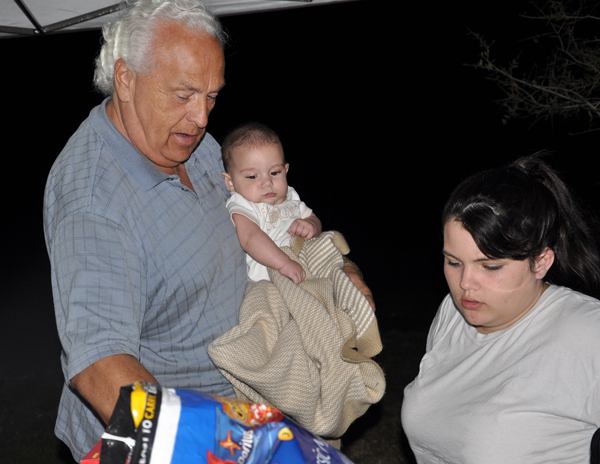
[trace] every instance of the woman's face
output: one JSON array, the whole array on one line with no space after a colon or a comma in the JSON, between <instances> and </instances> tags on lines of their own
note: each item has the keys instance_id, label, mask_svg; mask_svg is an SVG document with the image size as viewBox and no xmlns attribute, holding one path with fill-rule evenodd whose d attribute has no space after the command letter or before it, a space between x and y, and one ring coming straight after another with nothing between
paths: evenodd
<instances>
[{"instance_id":1,"label":"woman's face","mask_svg":"<svg viewBox=\"0 0 600 464\"><path fill-rule=\"evenodd\" d=\"M518 261L510 259L490 259L479 250L470 233L465 230L459 222L452 220L447 222L444 228L444 272L453 299L466 321L472 325L481 333L487 334L509 327L525 315L535 304L547 286L542 280L554 260L554 253L548 248L537 259L532 267L529 260Z\"/></svg>"}]
</instances>

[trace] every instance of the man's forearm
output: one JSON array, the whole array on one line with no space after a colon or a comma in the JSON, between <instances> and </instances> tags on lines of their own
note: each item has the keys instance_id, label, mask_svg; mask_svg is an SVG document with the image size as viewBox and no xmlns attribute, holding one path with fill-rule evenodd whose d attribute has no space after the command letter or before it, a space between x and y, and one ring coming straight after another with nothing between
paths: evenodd
<instances>
[{"instance_id":1,"label":"man's forearm","mask_svg":"<svg viewBox=\"0 0 600 464\"><path fill-rule=\"evenodd\" d=\"M140 362L130 355L122 354L106 357L94 363L71 379L71 384L78 392L94 409L106 425L111 416L119 395L120 387L131 384L137 381L144 381L157 383L156 379L150 373Z\"/></svg>"}]
</instances>

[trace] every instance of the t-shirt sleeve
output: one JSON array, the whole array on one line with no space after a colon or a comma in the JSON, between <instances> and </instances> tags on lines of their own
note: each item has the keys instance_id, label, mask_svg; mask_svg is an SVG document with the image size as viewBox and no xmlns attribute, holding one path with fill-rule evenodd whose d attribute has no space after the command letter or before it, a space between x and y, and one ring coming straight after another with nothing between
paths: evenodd
<instances>
[{"instance_id":1,"label":"t-shirt sleeve","mask_svg":"<svg viewBox=\"0 0 600 464\"><path fill-rule=\"evenodd\" d=\"M103 217L87 212L80 212L65 218L55 231L52 247L51 259L57 326L65 357L67 379L70 379L96 361L112 355L127 354L139 359L140 336L145 305L145 281L142 277L143 269L134 242L127 236L119 225Z\"/></svg>"},{"instance_id":2,"label":"t-shirt sleeve","mask_svg":"<svg viewBox=\"0 0 600 464\"><path fill-rule=\"evenodd\" d=\"M600 378L597 378L595 382L592 387L591 392L585 404L582 419L586 421L592 422L598 428L600 428Z\"/></svg>"},{"instance_id":3,"label":"t-shirt sleeve","mask_svg":"<svg viewBox=\"0 0 600 464\"><path fill-rule=\"evenodd\" d=\"M448 315L448 305L453 303L449 294L441 303L435 316L430 327L427 339L426 348L426 352L429 352L432 348L440 333L442 327L447 323Z\"/></svg>"}]
</instances>

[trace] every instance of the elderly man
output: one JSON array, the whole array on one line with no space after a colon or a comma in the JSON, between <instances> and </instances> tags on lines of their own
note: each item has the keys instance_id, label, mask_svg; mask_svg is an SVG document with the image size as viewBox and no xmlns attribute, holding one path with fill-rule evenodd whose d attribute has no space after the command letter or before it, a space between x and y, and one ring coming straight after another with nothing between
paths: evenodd
<instances>
[{"instance_id":1,"label":"elderly man","mask_svg":"<svg viewBox=\"0 0 600 464\"><path fill-rule=\"evenodd\" d=\"M45 194L45 234L52 267L52 281L58 329L63 348L62 365L68 384L64 388L55 431L79 460L98 440L113 410L120 387L140 379L222 395L233 395L231 386L212 364L205 350L210 342L235 325L246 282L245 258L223 202L229 197L221 176L220 146L205 132L209 114L224 83L224 63L219 22L198 2L191 0L169 0L162 2L139 1L128 9L116 24L104 30L105 42L97 63L96 84L109 97L89 115L65 147L51 170Z\"/></svg>"},{"instance_id":2,"label":"elderly man","mask_svg":"<svg viewBox=\"0 0 600 464\"><path fill-rule=\"evenodd\" d=\"M51 170L46 188L44 219L46 242L52 266L52 279L57 325L63 349L61 359L65 380L55 432L78 460L98 441L113 410L121 386L143 379L169 387L192 388L219 395L233 395L232 387L211 362L205 349L214 339L235 326L246 283L245 256L224 204L229 195L220 175L223 170L218 143L205 132L209 115L225 82L221 27L216 19L196 0L139 0L128 7L118 21L104 29L105 42L97 62L95 84L108 98L92 111L66 145Z\"/></svg>"}]
</instances>

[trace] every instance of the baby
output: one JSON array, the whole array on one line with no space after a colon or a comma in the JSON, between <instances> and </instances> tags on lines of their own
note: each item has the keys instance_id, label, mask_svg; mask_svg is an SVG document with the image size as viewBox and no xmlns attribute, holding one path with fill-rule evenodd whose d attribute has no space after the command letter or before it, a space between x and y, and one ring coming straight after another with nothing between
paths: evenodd
<instances>
[{"instance_id":1,"label":"baby","mask_svg":"<svg viewBox=\"0 0 600 464\"><path fill-rule=\"evenodd\" d=\"M285 159L281 143L276 133L269 128L259 123L250 123L238 127L225 138L222 147L223 162L226 172L222 172L227 188L233 194L227 203L228 210L235 225L240 244L247 253L248 275L251 280L269 280L267 266L277 270L297 284L303 281L306 275L304 270L300 264L290 259L279 247L289 245L291 236L299 235L308 240L321 234L321 222L312 211L302 202L294 189L288 186L286 175L290 166Z\"/></svg>"}]
</instances>

